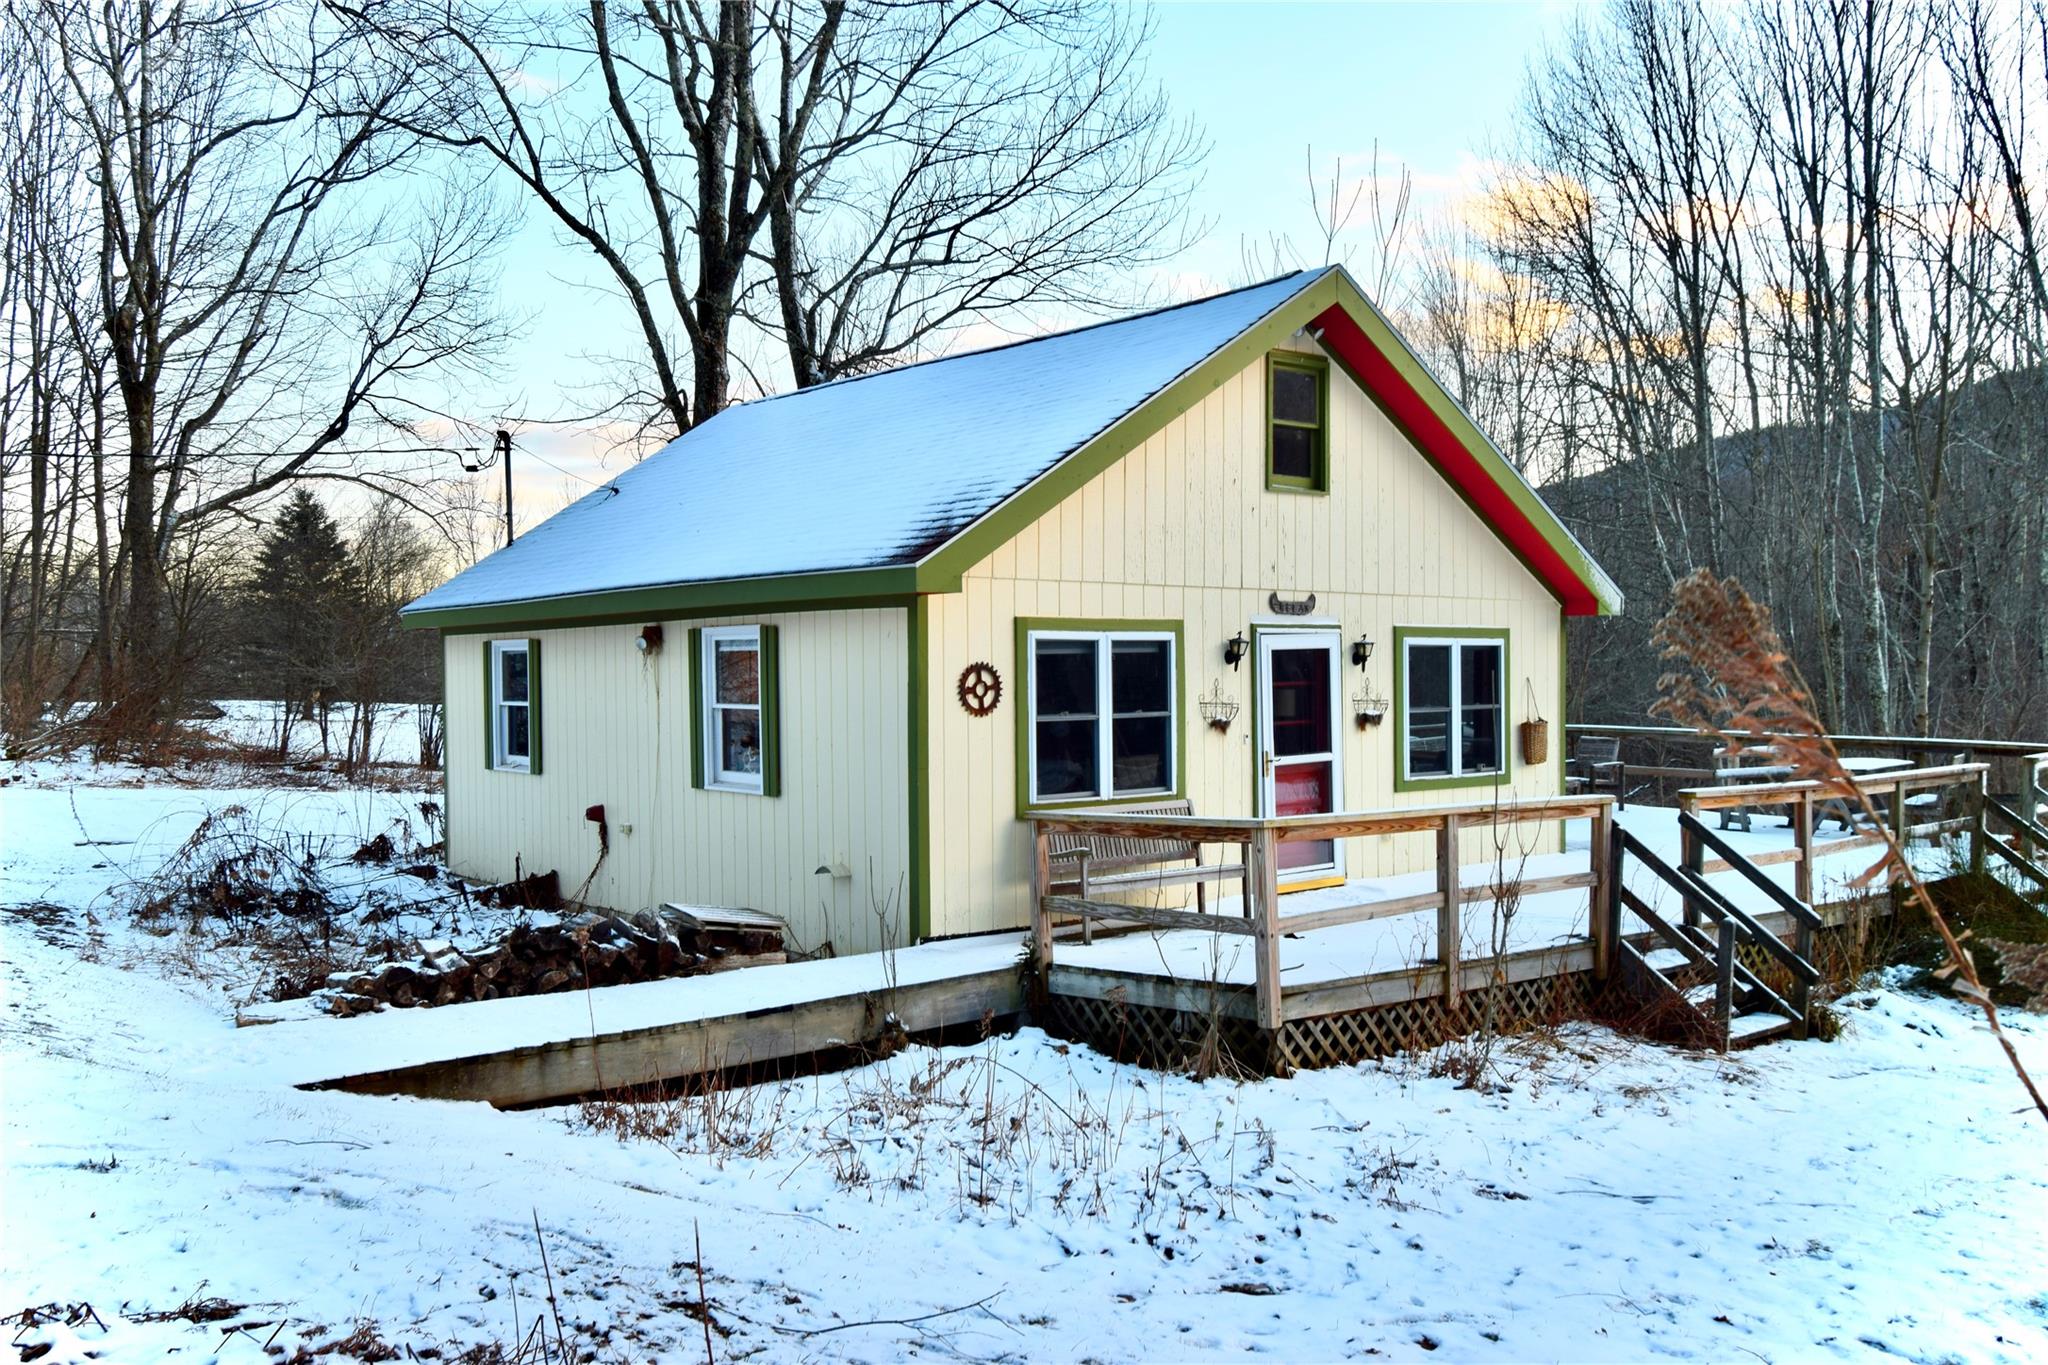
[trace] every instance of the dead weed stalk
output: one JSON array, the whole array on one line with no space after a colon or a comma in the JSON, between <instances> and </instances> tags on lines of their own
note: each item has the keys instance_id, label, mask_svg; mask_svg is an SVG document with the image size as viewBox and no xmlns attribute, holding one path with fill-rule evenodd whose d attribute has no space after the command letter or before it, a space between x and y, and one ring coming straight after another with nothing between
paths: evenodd
<instances>
[{"instance_id":1,"label":"dead weed stalk","mask_svg":"<svg viewBox=\"0 0 2048 1365\"><path fill-rule=\"evenodd\" d=\"M1941 938L1949 961L1936 975L1953 981L1954 992L1978 1005L2036 1111L2048 1121L2048 1103L2001 1026L1996 1006L1980 977L1971 953L1941 912L1884 815L1846 769L1765 606L1755 601L1737 581L1701 568L1673 586L1671 607L1651 635L1663 658L1680 665L1658 679L1660 696L1651 712L1725 742L1736 753L1749 744L1771 746L1795 779L1815 782L1825 796L1857 804L1884 841L1880 856L1855 882L1866 886L1885 875L1919 906Z\"/></svg>"}]
</instances>

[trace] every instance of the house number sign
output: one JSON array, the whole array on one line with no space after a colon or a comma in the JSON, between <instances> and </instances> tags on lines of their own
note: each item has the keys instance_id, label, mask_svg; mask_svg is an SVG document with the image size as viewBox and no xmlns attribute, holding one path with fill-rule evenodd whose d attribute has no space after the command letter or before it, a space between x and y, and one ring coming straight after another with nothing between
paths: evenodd
<instances>
[{"instance_id":1,"label":"house number sign","mask_svg":"<svg viewBox=\"0 0 2048 1365\"><path fill-rule=\"evenodd\" d=\"M1314 593L1310 593L1304 598L1296 600L1285 599L1276 591L1269 594L1268 605L1275 614L1294 616L1306 616L1314 611L1317 599Z\"/></svg>"}]
</instances>

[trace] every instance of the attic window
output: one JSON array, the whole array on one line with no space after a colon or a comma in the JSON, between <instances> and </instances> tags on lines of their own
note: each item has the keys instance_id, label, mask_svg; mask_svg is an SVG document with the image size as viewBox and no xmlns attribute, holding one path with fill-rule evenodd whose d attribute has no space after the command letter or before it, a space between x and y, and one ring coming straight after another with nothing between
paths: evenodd
<instances>
[{"instance_id":1,"label":"attic window","mask_svg":"<svg viewBox=\"0 0 2048 1365\"><path fill-rule=\"evenodd\" d=\"M1322 357L1283 351L1268 355L1267 380L1267 487L1319 492L1327 490L1327 363Z\"/></svg>"}]
</instances>

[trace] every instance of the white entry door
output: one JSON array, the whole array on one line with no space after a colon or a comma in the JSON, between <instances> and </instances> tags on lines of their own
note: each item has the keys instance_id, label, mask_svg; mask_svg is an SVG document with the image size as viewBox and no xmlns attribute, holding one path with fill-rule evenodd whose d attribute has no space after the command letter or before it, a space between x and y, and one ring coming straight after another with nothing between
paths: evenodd
<instances>
[{"instance_id":1,"label":"white entry door","mask_svg":"<svg viewBox=\"0 0 2048 1365\"><path fill-rule=\"evenodd\" d=\"M1332 813L1340 808L1342 789L1339 711L1341 635L1333 629L1260 630L1258 654L1260 814L1283 816ZM1283 889L1330 884L1343 878L1343 849L1336 840L1282 842L1279 848L1279 878Z\"/></svg>"}]
</instances>

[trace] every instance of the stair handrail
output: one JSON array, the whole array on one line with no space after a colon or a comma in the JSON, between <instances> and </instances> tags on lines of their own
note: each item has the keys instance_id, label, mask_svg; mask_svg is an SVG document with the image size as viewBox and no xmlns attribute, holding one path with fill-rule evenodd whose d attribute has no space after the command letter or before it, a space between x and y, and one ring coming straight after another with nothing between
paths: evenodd
<instances>
[{"instance_id":1,"label":"stair handrail","mask_svg":"<svg viewBox=\"0 0 2048 1365\"><path fill-rule=\"evenodd\" d=\"M2002 840L1988 837L1988 818L1980 828L1979 850L1987 848L1996 853L1999 857L2033 879L2038 886L2048 890L2048 870L2019 848L2006 845ZM2048 830L2015 811L1996 797L1986 793L1982 797L1982 816L1987 817L1995 815L2012 824L2021 837L2030 841L2030 848L2048 848Z\"/></svg>"},{"instance_id":2,"label":"stair handrail","mask_svg":"<svg viewBox=\"0 0 2048 1365\"><path fill-rule=\"evenodd\" d=\"M1660 878L1683 894L1690 892L1698 907L1715 919L1733 921L1751 942L1779 959L1802 985L1811 986L1820 980L1820 969L1731 902L1701 875L1689 868L1673 866L1631 834L1624 833L1624 847L1651 868Z\"/></svg>"},{"instance_id":3,"label":"stair handrail","mask_svg":"<svg viewBox=\"0 0 2048 1365\"><path fill-rule=\"evenodd\" d=\"M1681 828L1687 830L1720 855L1730 867L1763 892L1796 921L1808 929L1817 930L1825 926L1823 918L1807 904L1773 880L1743 854L1690 811L1681 811L1678 816Z\"/></svg>"},{"instance_id":4,"label":"stair handrail","mask_svg":"<svg viewBox=\"0 0 2048 1365\"><path fill-rule=\"evenodd\" d=\"M1714 1019L1724 1041L1731 1035L1736 980L1739 973L1747 997L1759 996L1795 1021L1803 1034L1810 1021L1810 989L1820 978L1819 970L1800 952L1795 952L1705 881L1704 874L1685 866L1674 867L1616 821L1611 859L1613 942L1622 943L1619 919L1624 901L1667 943L1697 964L1710 966L1715 976ZM1716 921L1717 931L1711 954L1692 934L1705 939L1704 931L1687 932L1674 928L1625 886L1625 858L1631 852L1667 885L1678 891L1689 909L1696 908ZM1738 935L1778 958L1789 970L1795 983L1794 1002L1784 1001L1738 958ZM1802 947L1810 933L1801 920Z\"/></svg>"}]
</instances>

